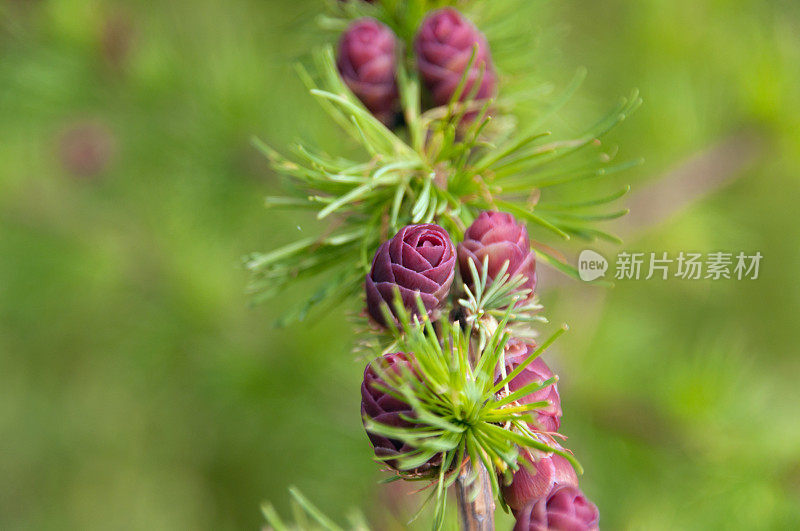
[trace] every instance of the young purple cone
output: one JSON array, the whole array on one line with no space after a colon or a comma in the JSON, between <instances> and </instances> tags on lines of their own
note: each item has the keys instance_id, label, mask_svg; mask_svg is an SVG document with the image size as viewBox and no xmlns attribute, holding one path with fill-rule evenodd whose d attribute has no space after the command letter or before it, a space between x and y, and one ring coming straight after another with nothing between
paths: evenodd
<instances>
[{"instance_id":1,"label":"young purple cone","mask_svg":"<svg viewBox=\"0 0 800 531\"><path fill-rule=\"evenodd\" d=\"M547 496L556 486L567 485L578 486L578 478L572 466L566 458L555 454L546 454L533 450L524 450L519 459L525 459L527 463L520 462L520 468L514 474L511 484L501 487L503 498L507 505L514 510L519 510L528 504ZM558 444L550 438L544 441L553 446Z\"/></svg>"},{"instance_id":2,"label":"young purple cone","mask_svg":"<svg viewBox=\"0 0 800 531\"><path fill-rule=\"evenodd\" d=\"M553 489L549 495L528 504L519 511L515 511L516 521L513 531L546 531L550 530L567 531L593 531L599 529L599 512L597 508L575 485L563 485Z\"/></svg>"},{"instance_id":3,"label":"young purple cone","mask_svg":"<svg viewBox=\"0 0 800 531\"><path fill-rule=\"evenodd\" d=\"M517 222L511 214L500 212L489 211L481 213L465 232L464 241L458 245L459 268L462 279L468 286L473 287L473 278L468 262L473 261L479 276L482 270L484 257L488 257L488 278L493 281L505 262L509 262L506 272L512 278L519 274L526 276L526 281L520 288L530 290L527 298L532 298L536 283L536 270L535 253L531 251L529 238L525 226Z\"/></svg>"},{"instance_id":4,"label":"young purple cone","mask_svg":"<svg viewBox=\"0 0 800 531\"><path fill-rule=\"evenodd\" d=\"M535 430L546 432L557 432L560 426L560 420L562 413L560 398L556 382L517 400L521 404L527 404L542 401L546 401L550 404L533 412L536 422ZM555 376L542 357L537 357L518 375L508 384L510 392L514 392L534 382L541 383ZM506 374L508 374L533 353L534 349L531 345L519 341L511 340L505 351Z\"/></svg>"},{"instance_id":5,"label":"young purple cone","mask_svg":"<svg viewBox=\"0 0 800 531\"><path fill-rule=\"evenodd\" d=\"M475 57L467 75L466 82L459 101L464 101L471 93L480 78L480 84L475 95L475 100L484 100L492 97L496 94L497 79L486 38L473 24L453 8L445 8L430 13L423 22L415 39L414 47L418 69L422 79L431 94L434 103L438 106L447 104L455 93L470 60L475 45L477 45Z\"/></svg>"},{"instance_id":6,"label":"young purple cone","mask_svg":"<svg viewBox=\"0 0 800 531\"><path fill-rule=\"evenodd\" d=\"M363 420L370 419L378 423L394 427L414 427L413 423L401 417L414 417L413 408L408 404L387 393L378 387L394 388L382 378L381 374L402 376L406 374L416 377L416 360L413 354L399 353L387 354L369 363L365 369L364 375L361 387L361 412ZM373 446L376 457L382 458L398 456L414 449L401 441L388 438L368 431L368 436ZM441 458L437 457L415 469L404 472L422 475L436 467ZM389 459L384 461L388 466L397 469L398 465L396 460ZM375 369L380 366L380 371Z\"/></svg>"},{"instance_id":7,"label":"young purple cone","mask_svg":"<svg viewBox=\"0 0 800 531\"><path fill-rule=\"evenodd\" d=\"M405 226L390 240L381 245L374 256L370 273L367 275L365 283L367 310L369 314L378 324L386 325L382 308L386 303L391 312L395 312L394 304L395 292L399 290L405 308L413 315L418 315L417 296L420 297L430 318L435 321L439 309L445 301L454 277L456 253L449 235L442 227L434 224L423 224Z\"/></svg>"},{"instance_id":8,"label":"young purple cone","mask_svg":"<svg viewBox=\"0 0 800 531\"><path fill-rule=\"evenodd\" d=\"M397 40L393 32L386 26L371 18L363 18L353 22L341 37L338 48L337 67L345 83L374 115L385 124L389 125L393 122L398 103L398 91L396 81L396 66Z\"/></svg>"}]
</instances>

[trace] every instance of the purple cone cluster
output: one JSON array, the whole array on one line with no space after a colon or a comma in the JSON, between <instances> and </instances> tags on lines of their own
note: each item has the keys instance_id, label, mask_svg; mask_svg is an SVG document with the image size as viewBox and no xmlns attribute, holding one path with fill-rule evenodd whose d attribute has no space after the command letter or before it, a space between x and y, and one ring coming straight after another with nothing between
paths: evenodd
<instances>
[{"instance_id":1,"label":"purple cone cluster","mask_svg":"<svg viewBox=\"0 0 800 531\"><path fill-rule=\"evenodd\" d=\"M521 275L525 279L519 288L524 300L532 299L536 283L536 262L525 227L509 214L497 212L483 212L467 230L463 240L456 248L446 230L435 224L408 225L378 248L365 281L366 311L376 325L387 326L386 317L397 319L395 303L398 299L407 313L418 316L423 310L433 322L439 318L449 299L456 268L467 287L473 284L470 261L479 273L486 261L488 278L495 279L504 266L511 277ZM569 461L558 454L524 448L519 457L520 467L501 489L503 499L517 518L515 530L537 530L559 529L579 531L598 529L598 510L579 490L577 477ZM417 378L415 355L408 353L394 353L382 356L367 366L362 385L362 418L395 427L413 427L414 412L411 406L385 390L392 387L381 376L389 374ZM532 411L529 427L538 439L552 448L562 449L558 443L562 412L557 383L552 383L516 401L521 405L542 402L546 404ZM516 369L530 357L536 347L523 339L511 338L506 345L503 362L495 370L497 381ZM554 373L541 357L537 357L516 375L507 386L511 393L532 383L542 383L555 377ZM394 457L409 451L405 443L368 432L376 456L395 470L398 465ZM428 475L436 472L441 462L432 460L406 473L417 475Z\"/></svg>"},{"instance_id":2,"label":"purple cone cluster","mask_svg":"<svg viewBox=\"0 0 800 531\"><path fill-rule=\"evenodd\" d=\"M423 21L413 42L416 67L435 107L447 104L456 93L462 79L466 80L458 100L465 101L469 96L479 101L495 97L497 90L497 77L486 38L476 27L454 8L444 8L430 13ZM340 75L349 88L376 117L389 127L396 122L399 108L399 98L397 84L397 63L401 45L399 40L390 28L374 19L366 17L353 22L342 35L338 46L337 65ZM474 59L470 62L474 50Z\"/></svg>"},{"instance_id":3,"label":"purple cone cluster","mask_svg":"<svg viewBox=\"0 0 800 531\"><path fill-rule=\"evenodd\" d=\"M514 531L536 531L557 530L586 531L598 529L599 513L595 505L590 502L579 489L577 475L567 459L557 454L525 449L520 454L520 467L513 475L511 482L501 487L503 499L511 509L517 520ZM540 441L553 448L562 449L555 437L560 424L561 410L560 397L555 383L518 400L520 404L545 401L548 405L533 412L534 423L530 427ZM542 358L537 358L509 383L510 393L533 382L543 382L551 378L553 374ZM524 358L515 360L513 351L506 361L508 371L513 370ZM512 351L520 347L511 345Z\"/></svg>"},{"instance_id":4,"label":"purple cone cluster","mask_svg":"<svg viewBox=\"0 0 800 531\"><path fill-rule=\"evenodd\" d=\"M430 320L437 320L446 301L455 276L456 250L447 231L434 223L404 226L394 237L380 245L374 256L371 268L365 280L366 306L367 313L376 325L387 326L386 317L397 320L398 300L410 316L420 316L419 301ZM416 359L412 353L387 353L366 366L361 389L362 399L361 408L362 418L395 427L414 427L408 419L414 416L411 406L386 392L385 388L393 388L380 376L390 374L416 377ZM367 431L376 456L391 468L398 469L398 461L390 458L411 451L405 443ZM440 465L440 456L438 455L412 470L403 470L407 475L427 476Z\"/></svg>"},{"instance_id":5,"label":"purple cone cluster","mask_svg":"<svg viewBox=\"0 0 800 531\"><path fill-rule=\"evenodd\" d=\"M521 467L514 473L511 482L501 487L502 497L516 517L515 531L535 531L558 530L585 531L598 529L599 513L596 506L589 501L579 489L577 475L567 459L557 454L526 449L521 452ZM548 404L533 411L531 415L533 420L529 427L542 442L553 448L562 449L557 440L562 414L560 396L555 382L518 400L520 405L543 401ZM532 383L543 383L555 376L542 357L537 357L509 382L508 391L512 393ZM505 374L509 374L527 360L534 350L534 345L513 338L506 346L504 360ZM497 371L498 382L503 374Z\"/></svg>"},{"instance_id":6,"label":"purple cone cluster","mask_svg":"<svg viewBox=\"0 0 800 531\"><path fill-rule=\"evenodd\" d=\"M557 454L526 449L521 452L519 469L514 473L511 482L501 488L503 498L517 519L515 531L575 530L581 531L598 529L599 511L578 489L578 479L572 466L567 459ZM547 405L532 411L533 422L529 427L542 442L553 448L562 449L557 440L562 412L560 398L555 382L518 400L520 405L546 401ZM542 383L555 376L542 357L537 357L529 364L508 384L509 392L514 392L532 383ZM505 374L509 374L528 358L533 352L535 346L513 339L506 345L505 358ZM498 373L498 381L503 375Z\"/></svg>"},{"instance_id":7,"label":"purple cone cluster","mask_svg":"<svg viewBox=\"0 0 800 531\"><path fill-rule=\"evenodd\" d=\"M527 449L522 452L520 468L514 473L511 482L501 488L504 501L512 510L517 519L515 531L575 530L580 531L598 529L599 511L579 490L577 476L568 460L560 455ZM506 262L509 276L522 275L526 278L520 289L530 290L526 298L531 298L536 285L535 255L530 246L526 229L509 214L484 211L465 233L465 239L458 247L459 267L463 279L470 269L467 261L474 261L477 271L486 259L488 276L494 279ZM533 423L529 426L541 441L551 447L562 449L556 439L561 422L562 410L557 383L553 383L518 400L519 405L541 402L548 403L532 412ZM532 383L542 383L554 377L554 373L541 357L537 357L509 382L508 391L512 393ZM505 348L504 359L504 374L509 374L526 361L535 350L535 345L518 339L510 339ZM499 382L503 373L498 369L497 376Z\"/></svg>"}]
</instances>

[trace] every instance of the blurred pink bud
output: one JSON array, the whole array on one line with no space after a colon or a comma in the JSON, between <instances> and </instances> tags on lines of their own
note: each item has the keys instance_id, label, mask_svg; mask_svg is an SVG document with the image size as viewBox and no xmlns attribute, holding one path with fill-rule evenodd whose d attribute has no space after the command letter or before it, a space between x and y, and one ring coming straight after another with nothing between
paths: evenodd
<instances>
[{"instance_id":1,"label":"blurred pink bud","mask_svg":"<svg viewBox=\"0 0 800 531\"><path fill-rule=\"evenodd\" d=\"M393 32L386 26L371 18L363 18L352 23L341 37L338 48L337 67L345 83L373 114L386 125L391 125L398 106L398 91L396 81L396 70L397 40Z\"/></svg>"},{"instance_id":2,"label":"blurred pink bud","mask_svg":"<svg viewBox=\"0 0 800 531\"><path fill-rule=\"evenodd\" d=\"M493 97L496 93L497 79L486 38L473 24L453 8L445 8L430 13L423 22L415 39L414 47L418 70L436 105L446 105L454 94L463 76L473 52L473 48L477 45L476 55L467 75L467 80L459 101L464 101L471 92L480 77L480 84L475 95L475 100L485 100Z\"/></svg>"},{"instance_id":3,"label":"blurred pink bud","mask_svg":"<svg viewBox=\"0 0 800 531\"><path fill-rule=\"evenodd\" d=\"M69 126L61 135L59 142L59 155L60 161L65 170L78 177L92 177L104 171L108 166L115 152L116 144L113 134L106 126L95 122L80 122Z\"/></svg>"}]
</instances>

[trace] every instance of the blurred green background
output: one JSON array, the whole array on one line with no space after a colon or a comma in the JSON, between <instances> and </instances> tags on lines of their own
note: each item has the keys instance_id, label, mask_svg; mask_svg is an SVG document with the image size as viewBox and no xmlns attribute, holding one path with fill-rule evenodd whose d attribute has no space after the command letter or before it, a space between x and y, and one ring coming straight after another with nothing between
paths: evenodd
<instances>
[{"instance_id":1,"label":"blurred green background","mask_svg":"<svg viewBox=\"0 0 800 531\"><path fill-rule=\"evenodd\" d=\"M123 2L7 0L0 5L0 529L256 529L262 522L258 504L269 499L286 514L289 485L295 485L336 520L358 507L377 529L400 527L398 516L414 502L383 486L358 416L361 363L353 360L350 326L342 312L320 317L312 326L271 326L300 293L250 309L239 257L319 230L309 219L263 211L261 197L277 192L278 180L248 142L254 134L281 146L300 137L330 148L341 138L300 86L290 64L325 37L311 35L320 4L311 0ZM758 281L630 281L607 292L543 273L541 296L553 323L569 322L572 330L546 358L561 375L564 433L586 469L581 486L599 505L605 529L800 529L800 272L800 185L800 6L795 0L541 2L541 19L523 22L543 36L534 75L561 82L583 64L590 74L563 123L576 127L595 118L632 87L640 87L646 105L612 135L625 157L644 157L648 163L625 174L635 194L625 249L648 251L760 251L764 256ZM696 199L687 184L712 178L727 182L712 194ZM647 217L667 204L669 215Z\"/></svg>"}]
</instances>

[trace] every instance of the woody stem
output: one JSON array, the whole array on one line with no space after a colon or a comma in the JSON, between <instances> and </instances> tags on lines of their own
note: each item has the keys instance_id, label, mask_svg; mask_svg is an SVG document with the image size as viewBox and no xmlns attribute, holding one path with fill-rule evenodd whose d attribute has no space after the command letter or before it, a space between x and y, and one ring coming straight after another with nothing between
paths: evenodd
<instances>
[{"instance_id":1,"label":"woody stem","mask_svg":"<svg viewBox=\"0 0 800 531\"><path fill-rule=\"evenodd\" d=\"M487 470L482 463L478 462L476 467L478 474L476 484L470 485L466 482L472 473L472 464L468 462L461 470L455 484L459 516L462 531L494 531L494 515L495 507L491 485ZM475 492L477 488L477 497L471 499Z\"/></svg>"}]
</instances>

